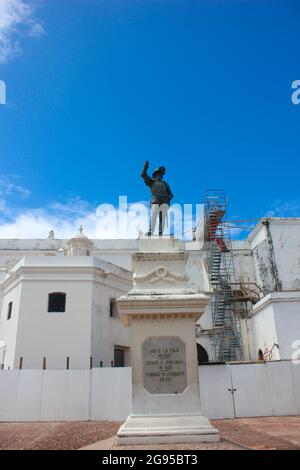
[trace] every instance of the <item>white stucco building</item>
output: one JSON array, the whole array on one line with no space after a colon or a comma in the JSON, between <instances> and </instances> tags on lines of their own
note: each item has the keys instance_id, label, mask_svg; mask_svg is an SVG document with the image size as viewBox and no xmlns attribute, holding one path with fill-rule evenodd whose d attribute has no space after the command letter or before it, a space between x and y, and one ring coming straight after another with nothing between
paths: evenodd
<instances>
[{"instance_id":1,"label":"white stucco building","mask_svg":"<svg viewBox=\"0 0 300 470\"><path fill-rule=\"evenodd\" d=\"M115 303L116 298L128 291L131 285L131 273L123 268L86 253L86 249L93 244L81 232L65 244L70 256L64 256L64 251L57 247L54 254L52 241L48 240L48 250L29 250L28 256L25 249L20 258L7 272L2 271L0 336L2 345L0 361L7 368L37 368L63 369L68 368L83 369L91 367L107 367L117 360L122 365L128 365L130 360L129 353L129 330L122 327L117 317Z\"/></svg>"},{"instance_id":2,"label":"white stucco building","mask_svg":"<svg viewBox=\"0 0 300 470\"><path fill-rule=\"evenodd\" d=\"M131 255L139 250L139 240L88 240L81 227L78 234L69 240L55 239L53 232L44 240L0 240L0 367L7 369L19 368L30 369L87 369L91 367L130 365L130 329L123 326L119 319L114 300L129 290L132 284L131 265ZM296 341L300 341L300 218L266 218L259 221L246 240L234 240L232 244L236 281L242 285L255 285L256 299L243 302L243 308L236 309L241 328L243 359L256 361L261 353L265 354L265 359L291 359L296 347ZM209 293L212 289L207 271L207 252L200 239L188 242L180 241L180 248L188 254L187 271L190 287ZM209 305L198 326L197 341L210 362L216 360L211 340L212 322L211 308Z\"/></svg>"}]
</instances>

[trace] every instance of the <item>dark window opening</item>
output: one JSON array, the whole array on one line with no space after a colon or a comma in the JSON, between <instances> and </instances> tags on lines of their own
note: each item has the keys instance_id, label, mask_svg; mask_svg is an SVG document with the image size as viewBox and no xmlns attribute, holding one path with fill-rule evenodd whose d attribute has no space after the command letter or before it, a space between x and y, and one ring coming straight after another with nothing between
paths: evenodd
<instances>
[{"instance_id":1,"label":"dark window opening","mask_svg":"<svg viewBox=\"0 0 300 470\"><path fill-rule=\"evenodd\" d=\"M11 300L8 305L7 316L7 320L11 319L12 313L12 309L13 303Z\"/></svg>"},{"instance_id":2,"label":"dark window opening","mask_svg":"<svg viewBox=\"0 0 300 470\"><path fill-rule=\"evenodd\" d=\"M48 312L65 312L66 298L66 293L56 292L55 293L51 293L49 294L48 303Z\"/></svg>"},{"instance_id":3,"label":"dark window opening","mask_svg":"<svg viewBox=\"0 0 300 470\"><path fill-rule=\"evenodd\" d=\"M264 356L262 351L260 348L258 351L258 360L262 360L263 361L264 360Z\"/></svg>"},{"instance_id":4,"label":"dark window opening","mask_svg":"<svg viewBox=\"0 0 300 470\"><path fill-rule=\"evenodd\" d=\"M199 364L208 363L209 361L209 359L208 354L204 347L197 343L197 352L198 366Z\"/></svg>"},{"instance_id":5,"label":"dark window opening","mask_svg":"<svg viewBox=\"0 0 300 470\"><path fill-rule=\"evenodd\" d=\"M125 365L125 353L124 349L119 348L115 348L114 351L114 362L113 360L114 367L124 367Z\"/></svg>"},{"instance_id":6,"label":"dark window opening","mask_svg":"<svg viewBox=\"0 0 300 470\"><path fill-rule=\"evenodd\" d=\"M116 299L110 299L110 317L113 318L118 318L118 313Z\"/></svg>"}]
</instances>

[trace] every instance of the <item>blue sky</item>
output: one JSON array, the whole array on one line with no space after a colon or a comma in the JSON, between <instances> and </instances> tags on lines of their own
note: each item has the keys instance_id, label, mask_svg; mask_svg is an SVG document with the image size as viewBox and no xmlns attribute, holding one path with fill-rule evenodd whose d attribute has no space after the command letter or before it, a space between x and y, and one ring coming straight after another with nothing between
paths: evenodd
<instances>
[{"instance_id":1,"label":"blue sky","mask_svg":"<svg viewBox=\"0 0 300 470\"><path fill-rule=\"evenodd\" d=\"M175 196L174 202L195 204L203 201L206 188L225 188L229 204L229 218L245 219L270 215L281 216L300 216L299 175L299 145L300 107L291 103L291 83L300 78L299 43L300 2L289 0L233 1L215 0L0 0L0 63L0 79L6 82L8 104L0 106L0 236L42 236L52 225L59 236L66 236L81 219L93 232L92 215L97 204L105 202L117 205L119 195L127 195L129 202L145 200L150 196L139 175L145 159L150 161L151 169L162 164L167 168L167 179ZM7 7L18 8L19 22L12 24Z\"/></svg>"}]
</instances>

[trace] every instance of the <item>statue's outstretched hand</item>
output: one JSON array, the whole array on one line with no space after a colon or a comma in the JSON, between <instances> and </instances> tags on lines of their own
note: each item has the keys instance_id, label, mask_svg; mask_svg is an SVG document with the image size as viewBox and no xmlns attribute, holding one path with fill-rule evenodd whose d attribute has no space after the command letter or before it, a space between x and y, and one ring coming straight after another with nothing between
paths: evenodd
<instances>
[{"instance_id":1,"label":"statue's outstretched hand","mask_svg":"<svg viewBox=\"0 0 300 470\"><path fill-rule=\"evenodd\" d=\"M144 180L145 184L149 186L151 182L152 181L147 172L147 171L149 167L149 162L147 159L144 163L144 166L142 171L141 176Z\"/></svg>"}]
</instances>

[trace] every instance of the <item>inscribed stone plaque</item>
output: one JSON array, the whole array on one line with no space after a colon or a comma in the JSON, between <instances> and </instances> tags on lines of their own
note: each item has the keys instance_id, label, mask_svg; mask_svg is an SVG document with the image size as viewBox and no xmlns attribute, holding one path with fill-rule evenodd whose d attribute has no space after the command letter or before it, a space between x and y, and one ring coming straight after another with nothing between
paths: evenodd
<instances>
[{"instance_id":1,"label":"inscribed stone plaque","mask_svg":"<svg viewBox=\"0 0 300 470\"><path fill-rule=\"evenodd\" d=\"M143 387L151 394L174 394L181 393L187 388L187 371L186 348L185 343L177 337L169 336L163 337L149 337L143 342L142 351L143 377Z\"/></svg>"}]
</instances>

